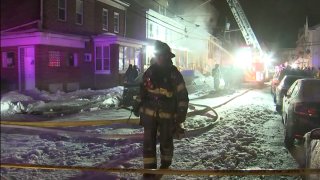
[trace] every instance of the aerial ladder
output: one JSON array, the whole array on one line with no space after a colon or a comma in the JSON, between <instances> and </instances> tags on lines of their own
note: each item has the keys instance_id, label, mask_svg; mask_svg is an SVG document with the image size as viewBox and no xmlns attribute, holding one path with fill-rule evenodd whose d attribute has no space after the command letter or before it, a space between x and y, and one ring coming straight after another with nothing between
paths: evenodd
<instances>
[{"instance_id":1,"label":"aerial ladder","mask_svg":"<svg viewBox=\"0 0 320 180\"><path fill-rule=\"evenodd\" d=\"M259 43L254 33L246 16L238 0L227 0L227 2L235 19L244 38L246 43L251 49L254 55L255 56L251 58L254 59L250 64L251 68L250 72L248 71L245 73L250 74L251 74L249 78L245 76L245 79L248 79L256 81L263 81L264 79L264 64L262 59L263 53L263 52Z\"/></svg>"}]
</instances>

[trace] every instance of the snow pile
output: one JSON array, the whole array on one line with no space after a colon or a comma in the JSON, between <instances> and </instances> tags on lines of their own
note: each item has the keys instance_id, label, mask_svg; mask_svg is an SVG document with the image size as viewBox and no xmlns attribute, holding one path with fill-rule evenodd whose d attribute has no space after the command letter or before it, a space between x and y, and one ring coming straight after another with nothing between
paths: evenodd
<instances>
[{"instance_id":1,"label":"snow pile","mask_svg":"<svg viewBox=\"0 0 320 180\"><path fill-rule=\"evenodd\" d=\"M113 107L117 107L119 104L122 96L123 88L119 86L114 88L101 90L93 90L89 89L83 90L78 90L73 92L65 93L67 92L58 91L55 93L49 93L45 91L35 90L25 92L28 96L19 93L14 91L6 94L2 96L1 101L1 115L8 115L22 112L36 114L41 114L45 112L68 113L75 113L83 111L94 111L107 108Z\"/></svg>"},{"instance_id":2,"label":"snow pile","mask_svg":"<svg viewBox=\"0 0 320 180\"><path fill-rule=\"evenodd\" d=\"M90 167L102 165L109 165L109 163L116 165L119 158L125 154L129 154L133 151L138 150L139 157L141 153L141 143L128 142L127 140L107 140L95 138L73 138L66 136L57 135L50 133L36 133L40 135L35 135L31 132L22 131L18 134L1 134L1 163L15 163L34 164L49 165L72 166L83 166ZM83 172L75 171L44 171L5 169L1 168L1 176L11 179L29 179L28 176L31 179L57 179L61 180L65 179L69 179L73 177L76 179L83 179L76 176L80 177Z\"/></svg>"},{"instance_id":3,"label":"snow pile","mask_svg":"<svg viewBox=\"0 0 320 180\"><path fill-rule=\"evenodd\" d=\"M26 109L23 103L28 103L34 101L34 100L32 97L19 93L15 91L12 91L2 95L1 100L1 115L8 114L22 113L26 111Z\"/></svg>"},{"instance_id":4,"label":"snow pile","mask_svg":"<svg viewBox=\"0 0 320 180\"><path fill-rule=\"evenodd\" d=\"M196 129L205 127L212 123L213 123L213 119L211 117L199 115L198 115L191 117L187 119L184 123L184 128L188 130L191 129Z\"/></svg>"},{"instance_id":5,"label":"snow pile","mask_svg":"<svg viewBox=\"0 0 320 180\"><path fill-rule=\"evenodd\" d=\"M15 91L10 91L12 92L9 92L1 96L1 102L15 102L28 101L32 101L33 99L32 97L24 95L24 94L19 93Z\"/></svg>"}]
</instances>

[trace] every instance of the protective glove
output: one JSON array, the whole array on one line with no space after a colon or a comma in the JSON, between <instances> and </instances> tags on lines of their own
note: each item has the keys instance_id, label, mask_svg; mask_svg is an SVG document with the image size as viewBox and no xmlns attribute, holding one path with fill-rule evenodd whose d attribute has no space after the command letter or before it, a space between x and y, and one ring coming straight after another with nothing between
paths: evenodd
<instances>
[{"instance_id":1,"label":"protective glove","mask_svg":"<svg viewBox=\"0 0 320 180\"><path fill-rule=\"evenodd\" d=\"M176 121L177 124L181 124L181 123L185 122L186 118L186 113L178 113L175 121Z\"/></svg>"},{"instance_id":2,"label":"protective glove","mask_svg":"<svg viewBox=\"0 0 320 180\"><path fill-rule=\"evenodd\" d=\"M174 128L173 135L175 139L183 139L181 138L185 137L185 129L183 128L183 124L177 123Z\"/></svg>"}]
</instances>

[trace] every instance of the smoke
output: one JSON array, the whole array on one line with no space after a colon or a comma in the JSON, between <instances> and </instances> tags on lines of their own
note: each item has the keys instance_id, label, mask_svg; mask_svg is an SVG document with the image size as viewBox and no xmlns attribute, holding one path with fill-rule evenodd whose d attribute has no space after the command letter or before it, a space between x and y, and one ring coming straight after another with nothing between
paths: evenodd
<instances>
[{"instance_id":1,"label":"smoke","mask_svg":"<svg viewBox=\"0 0 320 180\"><path fill-rule=\"evenodd\" d=\"M206 30L208 33L213 34L213 29L217 26L218 18L218 12L212 4L212 0L170 0L169 3L169 8L173 10L177 14L177 18L183 19L185 21L191 24L192 23L193 23L195 27L196 25L200 28Z\"/></svg>"}]
</instances>

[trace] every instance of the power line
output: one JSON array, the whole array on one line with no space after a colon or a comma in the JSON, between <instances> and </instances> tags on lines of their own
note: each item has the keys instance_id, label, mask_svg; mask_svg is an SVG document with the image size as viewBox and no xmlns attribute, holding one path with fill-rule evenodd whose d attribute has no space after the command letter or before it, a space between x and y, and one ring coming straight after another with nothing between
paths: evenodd
<instances>
[{"instance_id":1,"label":"power line","mask_svg":"<svg viewBox=\"0 0 320 180\"><path fill-rule=\"evenodd\" d=\"M154 16L149 14L150 13L145 12L146 14L160 21L173 27L184 31L184 29L181 29L181 28L169 23ZM135 0L135 1L137 4L139 6L143 9L150 9L147 7L143 6ZM133 8L128 8L131 9Z\"/></svg>"},{"instance_id":2,"label":"power line","mask_svg":"<svg viewBox=\"0 0 320 180\"><path fill-rule=\"evenodd\" d=\"M157 1L155 0L151 0L154 2L164 8L169 12L174 15L176 14L173 12L172 12L166 7L161 4ZM184 19L183 17L179 16L176 15L178 17L182 20L183 20L192 24L196 26L197 28L199 25L192 22Z\"/></svg>"}]
</instances>

